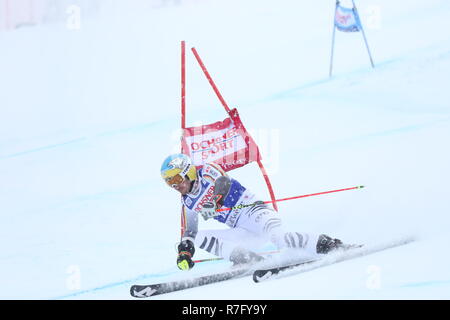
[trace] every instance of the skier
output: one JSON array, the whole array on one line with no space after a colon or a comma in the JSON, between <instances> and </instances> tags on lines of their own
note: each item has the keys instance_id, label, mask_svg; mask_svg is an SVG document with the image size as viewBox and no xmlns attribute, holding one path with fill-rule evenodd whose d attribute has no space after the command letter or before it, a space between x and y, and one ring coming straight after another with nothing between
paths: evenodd
<instances>
[{"instance_id":1,"label":"skier","mask_svg":"<svg viewBox=\"0 0 450 320\"><path fill-rule=\"evenodd\" d=\"M185 229L178 247L177 267L182 270L188 270L194 267L193 257L196 247L203 249L215 255L229 260L237 265L262 261L262 257L251 250L255 243L263 241L271 241L278 249L293 248L304 249L314 254L326 254L336 249L349 247L338 239L334 239L324 234L318 235L295 232L287 232L283 229L280 215L267 205L257 199L254 194L236 180L229 177L217 163L207 163L198 171L189 157L183 154L174 154L165 159L161 168L161 174L166 183L182 195L182 212L185 225ZM227 225L232 229L208 230L198 231L198 214L206 220L211 218Z\"/></svg>"}]
</instances>

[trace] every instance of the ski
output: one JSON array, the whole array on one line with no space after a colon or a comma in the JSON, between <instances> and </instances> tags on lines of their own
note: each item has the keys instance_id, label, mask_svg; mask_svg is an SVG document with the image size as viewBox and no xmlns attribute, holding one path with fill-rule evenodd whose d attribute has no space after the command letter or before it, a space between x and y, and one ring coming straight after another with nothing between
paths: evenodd
<instances>
[{"instance_id":1,"label":"ski","mask_svg":"<svg viewBox=\"0 0 450 320\"><path fill-rule=\"evenodd\" d=\"M130 288L130 295L136 298L146 298L154 296L197 287L252 275L254 282L261 282L269 279L281 277L283 275L297 274L343 261L352 259L364 256L388 249L403 245L414 241L414 238L405 238L396 241L392 241L374 246L355 247L344 251L328 254L323 257L300 261L296 263L260 268L253 266L244 266L238 269L234 269L184 280L179 280L153 284L143 285L132 285Z\"/></svg>"},{"instance_id":2,"label":"ski","mask_svg":"<svg viewBox=\"0 0 450 320\"><path fill-rule=\"evenodd\" d=\"M162 294L169 293L186 289L198 287L210 284L241 277L251 274L251 269L248 267L242 267L242 268L230 270L213 274L201 276L195 278L161 283L145 285L131 285L130 292L131 296L138 298L146 298Z\"/></svg>"},{"instance_id":3,"label":"ski","mask_svg":"<svg viewBox=\"0 0 450 320\"><path fill-rule=\"evenodd\" d=\"M411 237L388 242L369 247L365 246L359 246L335 253L326 255L320 258L303 261L296 263L267 268L258 269L254 271L252 277L254 282L261 282L266 280L280 277L282 275L287 274L292 275L305 272L322 267L348 260L368 255L385 250L407 244L415 240Z\"/></svg>"},{"instance_id":4,"label":"ski","mask_svg":"<svg viewBox=\"0 0 450 320\"><path fill-rule=\"evenodd\" d=\"M319 257L318 259L314 259L286 265L278 266L270 268L260 269L253 271L253 276L252 274L253 281L258 283L271 278L275 276L284 271L298 267L307 265L317 261L321 260Z\"/></svg>"},{"instance_id":5,"label":"ski","mask_svg":"<svg viewBox=\"0 0 450 320\"><path fill-rule=\"evenodd\" d=\"M302 266L306 266L324 259L321 257L318 258L307 259L297 262L291 263L284 265L274 266L267 268L260 269L254 270L253 274L253 278L254 282L261 282L274 276L284 271L296 268ZM337 252L343 253L348 251L363 247L363 245L349 245L346 249L341 249Z\"/></svg>"}]
</instances>

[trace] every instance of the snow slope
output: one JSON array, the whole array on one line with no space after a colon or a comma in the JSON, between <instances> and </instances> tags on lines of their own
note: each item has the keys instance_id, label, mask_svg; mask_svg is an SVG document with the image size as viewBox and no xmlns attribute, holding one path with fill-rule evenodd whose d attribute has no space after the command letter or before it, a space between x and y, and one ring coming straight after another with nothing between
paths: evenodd
<instances>
[{"instance_id":1,"label":"snow slope","mask_svg":"<svg viewBox=\"0 0 450 320\"><path fill-rule=\"evenodd\" d=\"M154 299L450 299L449 215L450 111L450 20L450 4L447 0L411 1L366 0L357 2L376 67L372 70L360 34L336 34L334 77L329 80L328 71L334 2L287 0L280 1L194 0L143 10L138 0L127 5L106 1L99 17L83 20L81 30L69 30L61 23L0 33L1 54L0 65L0 299L128 299L130 284L153 282L172 276L185 276L175 268L175 245L179 236L179 197L160 180L159 169L163 158L178 150L180 41L196 47L228 103L239 108L239 114L261 148L277 197L285 197L364 184L366 189L279 203L279 208L286 224L295 230L326 233L349 242L373 243L411 234L419 239L412 244L291 277L254 285L249 277L162 296ZM188 124L208 123L226 116L191 54L187 62ZM265 199L269 198L257 166L251 165L230 173ZM195 274L224 264L204 263L191 272ZM222 228L214 222L202 223L202 227ZM199 250L197 258L210 257Z\"/></svg>"}]
</instances>

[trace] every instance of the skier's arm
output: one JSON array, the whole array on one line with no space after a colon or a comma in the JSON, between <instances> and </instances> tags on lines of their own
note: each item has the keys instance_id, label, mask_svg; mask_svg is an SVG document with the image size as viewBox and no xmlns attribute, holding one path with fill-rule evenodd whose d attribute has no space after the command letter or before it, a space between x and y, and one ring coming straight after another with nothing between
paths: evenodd
<instances>
[{"instance_id":1,"label":"skier's arm","mask_svg":"<svg viewBox=\"0 0 450 320\"><path fill-rule=\"evenodd\" d=\"M181 241L178 247L177 265L179 269L184 270L189 270L194 267L194 262L191 260L195 252L194 242L196 235L198 231L198 218L196 213L188 209L183 205L182 212L185 228Z\"/></svg>"},{"instance_id":2,"label":"skier's arm","mask_svg":"<svg viewBox=\"0 0 450 320\"><path fill-rule=\"evenodd\" d=\"M231 179L227 176L220 176L215 182L215 186L214 195L216 195L218 200L215 202L218 204L223 205L224 200L228 195L230 190L231 184Z\"/></svg>"},{"instance_id":3,"label":"skier's arm","mask_svg":"<svg viewBox=\"0 0 450 320\"><path fill-rule=\"evenodd\" d=\"M182 241L187 240L194 242L196 236L198 231L198 214L193 211L188 209L183 205L183 210L182 214L183 216L185 229L181 239Z\"/></svg>"},{"instance_id":4,"label":"skier's arm","mask_svg":"<svg viewBox=\"0 0 450 320\"><path fill-rule=\"evenodd\" d=\"M215 182L214 192L214 196L211 200L204 203L200 213L205 220L216 217L216 216L220 215L220 212L216 210L221 207L224 203L225 198L227 197L231 187L231 179L227 176L220 176Z\"/></svg>"}]
</instances>

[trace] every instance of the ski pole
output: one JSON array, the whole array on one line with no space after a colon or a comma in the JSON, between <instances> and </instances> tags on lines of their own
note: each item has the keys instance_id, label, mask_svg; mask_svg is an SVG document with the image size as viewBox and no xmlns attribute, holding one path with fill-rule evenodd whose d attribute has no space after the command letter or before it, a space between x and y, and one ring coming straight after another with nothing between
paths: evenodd
<instances>
[{"instance_id":1,"label":"ski pole","mask_svg":"<svg viewBox=\"0 0 450 320\"><path fill-rule=\"evenodd\" d=\"M302 198L314 196L338 192L352 190L361 189L365 187L363 186L357 186L353 187L347 188L327 191L322 192L303 195L291 197L287 198L279 199L272 201L257 202L249 204L243 205L239 205L234 207L218 209L217 212L226 211L237 209L253 206L259 204L263 204L261 203L267 204L275 202L278 202Z\"/></svg>"}]
</instances>

